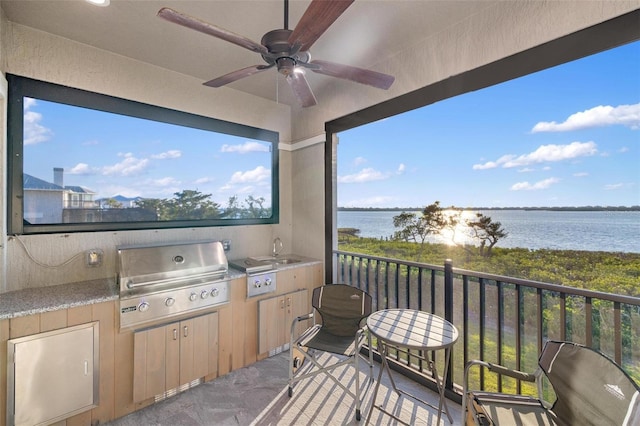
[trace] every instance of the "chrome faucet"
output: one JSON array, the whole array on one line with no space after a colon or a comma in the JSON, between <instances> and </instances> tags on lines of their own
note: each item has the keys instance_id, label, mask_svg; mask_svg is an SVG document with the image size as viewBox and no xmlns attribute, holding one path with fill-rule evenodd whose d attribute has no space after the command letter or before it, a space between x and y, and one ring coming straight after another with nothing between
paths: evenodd
<instances>
[{"instance_id":1,"label":"chrome faucet","mask_svg":"<svg viewBox=\"0 0 640 426\"><path fill-rule=\"evenodd\" d=\"M273 242L273 249L272 253L273 257L277 257L279 255L283 248L283 244L280 238L278 237L276 237Z\"/></svg>"}]
</instances>

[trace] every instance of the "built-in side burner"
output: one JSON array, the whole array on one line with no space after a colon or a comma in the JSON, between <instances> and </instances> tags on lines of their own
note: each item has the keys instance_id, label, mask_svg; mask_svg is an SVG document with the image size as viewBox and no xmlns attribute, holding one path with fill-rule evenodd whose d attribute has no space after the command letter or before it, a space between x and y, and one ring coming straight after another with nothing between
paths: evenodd
<instances>
[{"instance_id":1,"label":"built-in side burner","mask_svg":"<svg viewBox=\"0 0 640 426\"><path fill-rule=\"evenodd\" d=\"M230 298L228 271L228 262L221 243L217 241L203 241L174 244L135 246L122 246L117 248L117 278L120 290L120 328L138 326L190 312L206 309L229 302Z\"/></svg>"},{"instance_id":2,"label":"built-in side burner","mask_svg":"<svg viewBox=\"0 0 640 426\"><path fill-rule=\"evenodd\" d=\"M247 298L252 297L272 292L276 290L276 270L273 262L249 257L247 258L228 261L230 266L241 271L246 272L247 276Z\"/></svg>"}]
</instances>

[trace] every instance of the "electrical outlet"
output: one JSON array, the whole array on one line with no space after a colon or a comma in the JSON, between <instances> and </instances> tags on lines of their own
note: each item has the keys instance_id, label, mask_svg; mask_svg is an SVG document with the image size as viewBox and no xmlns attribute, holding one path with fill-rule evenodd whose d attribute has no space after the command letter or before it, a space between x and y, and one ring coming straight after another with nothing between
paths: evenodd
<instances>
[{"instance_id":1,"label":"electrical outlet","mask_svg":"<svg viewBox=\"0 0 640 426\"><path fill-rule=\"evenodd\" d=\"M223 250L226 251L230 251L231 247L231 240L227 239L226 240L222 240Z\"/></svg>"},{"instance_id":2,"label":"electrical outlet","mask_svg":"<svg viewBox=\"0 0 640 426\"><path fill-rule=\"evenodd\" d=\"M86 252L86 265L89 267L96 267L101 265L102 264L103 256L103 251L100 249L91 249Z\"/></svg>"}]
</instances>

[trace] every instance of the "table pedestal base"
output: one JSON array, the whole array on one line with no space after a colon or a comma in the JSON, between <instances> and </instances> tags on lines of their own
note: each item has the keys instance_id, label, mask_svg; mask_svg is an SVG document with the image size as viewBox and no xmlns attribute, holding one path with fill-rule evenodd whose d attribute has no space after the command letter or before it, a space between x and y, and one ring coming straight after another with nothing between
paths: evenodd
<instances>
[{"instance_id":1,"label":"table pedestal base","mask_svg":"<svg viewBox=\"0 0 640 426\"><path fill-rule=\"evenodd\" d=\"M389 346L383 342L379 341L379 348L381 355L382 361L372 399L372 406L370 410L365 424L369 423L373 410L377 409L393 418L399 422L410 426L410 424L403 421L394 414L384 409L382 405L376 405L376 400L383 371L385 369L390 380L393 390L397 393L399 397L404 396L408 397L420 403L437 410L438 414L436 424L440 425L441 416L444 405L444 410L451 424L453 423L452 415L450 415L446 399L444 395L444 383L438 374L436 367L435 362L427 359L422 356L411 355L429 363L429 366L435 377L436 385L439 395L439 403L437 407L430 403L397 387L391 373L387 358L389 350ZM446 377L450 358L451 348L445 348L445 358L444 377Z\"/></svg>"}]
</instances>

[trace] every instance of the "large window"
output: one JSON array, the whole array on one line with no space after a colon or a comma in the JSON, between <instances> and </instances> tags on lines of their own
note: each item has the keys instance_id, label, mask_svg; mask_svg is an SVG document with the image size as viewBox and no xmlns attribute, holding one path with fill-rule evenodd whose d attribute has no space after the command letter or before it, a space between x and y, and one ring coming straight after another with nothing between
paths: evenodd
<instances>
[{"instance_id":1,"label":"large window","mask_svg":"<svg viewBox=\"0 0 640 426\"><path fill-rule=\"evenodd\" d=\"M9 232L16 234L260 224L278 223L278 133L89 92L17 76L9 75L8 141L9 163Z\"/></svg>"}]
</instances>

